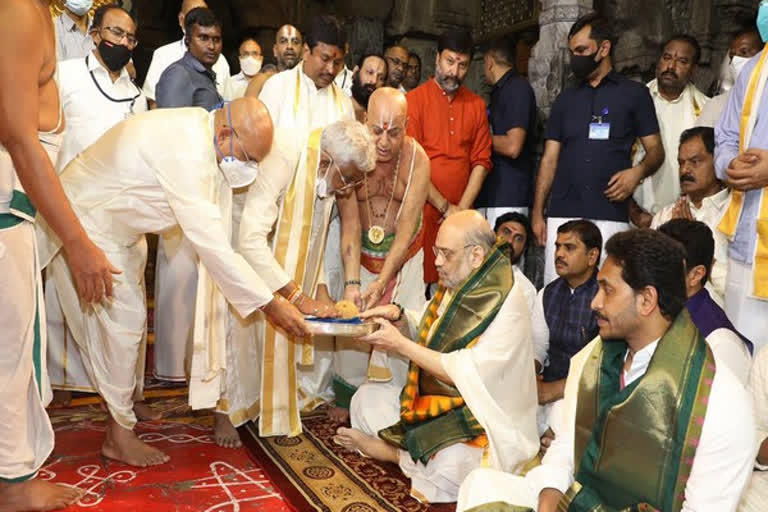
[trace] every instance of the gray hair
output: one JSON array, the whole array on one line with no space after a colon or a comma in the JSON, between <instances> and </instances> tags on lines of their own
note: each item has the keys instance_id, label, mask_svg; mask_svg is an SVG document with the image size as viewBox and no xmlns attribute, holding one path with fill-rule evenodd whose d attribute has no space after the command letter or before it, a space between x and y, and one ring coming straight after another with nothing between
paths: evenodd
<instances>
[{"instance_id":1,"label":"gray hair","mask_svg":"<svg viewBox=\"0 0 768 512\"><path fill-rule=\"evenodd\" d=\"M375 169L376 161L375 146L367 128L361 123L347 120L333 123L324 128L321 139L321 146L334 160L340 166L352 165L362 172L367 173Z\"/></svg>"},{"instance_id":2,"label":"gray hair","mask_svg":"<svg viewBox=\"0 0 768 512\"><path fill-rule=\"evenodd\" d=\"M486 255L496 243L496 235L487 222L487 220L473 227L465 232L465 245L480 246L485 251Z\"/></svg>"}]
</instances>

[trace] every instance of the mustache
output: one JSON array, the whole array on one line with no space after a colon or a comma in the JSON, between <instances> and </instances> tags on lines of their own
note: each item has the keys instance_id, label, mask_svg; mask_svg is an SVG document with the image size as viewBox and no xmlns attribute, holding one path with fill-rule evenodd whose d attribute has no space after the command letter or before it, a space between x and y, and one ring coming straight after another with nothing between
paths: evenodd
<instances>
[{"instance_id":1,"label":"mustache","mask_svg":"<svg viewBox=\"0 0 768 512\"><path fill-rule=\"evenodd\" d=\"M556 259L556 262L554 263L558 264L559 263L567 266L567 264L564 260L560 259Z\"/></svg>"},{"instance_id":2,"label":"mustache","mask_svg":"<svg viewBox=\"0 0 768 512\"><path fill-rule=\"evenodd\" d=\"M685 175L681 177L680 178L680 183L689 182L695 183L696 181L695 177L692 175Z\"/></svg>"},{"instance_id":3,"label":"mustache","mask_svg":"<svg viewBox=\"0 0 768 512\"><path fill-rule=\"evenodd\" d=\"M597 318L604 321L608 321L608 319L605 315L600 313L596 311L594 311L594 313L596 317Z\"/></svg>"},{"instance_id":4,"label":"mustache","mask_svg":"<svg viewBox=\"0 0 768 512\"><path fill-rule=\"evenodd\" d=\"M678 76L675 72L671 71L666 71L661 74L662 78L664 76L668 76L672 77L676 79L678 78Z\"/></svg>"}]
</instances>

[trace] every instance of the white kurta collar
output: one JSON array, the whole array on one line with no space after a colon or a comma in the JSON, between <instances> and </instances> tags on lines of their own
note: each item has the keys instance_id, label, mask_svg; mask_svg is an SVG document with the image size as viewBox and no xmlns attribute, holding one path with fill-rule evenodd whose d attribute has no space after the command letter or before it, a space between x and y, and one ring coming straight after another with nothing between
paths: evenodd
<instances>
[{"instance_id":1,"label":"white kurta collar","mask_svg":"<svg viewBox=\"0 0 768 512\"><path fill-rule=\"evenodd\" d=\"M660 338L635 353L629 370L624 372L625 381L625 385L629 385L634 381L643 376L646 372L660 340ZM629 354L629 350L626 351L624 358L625 363Z\"/></svg>"}]
</instances>

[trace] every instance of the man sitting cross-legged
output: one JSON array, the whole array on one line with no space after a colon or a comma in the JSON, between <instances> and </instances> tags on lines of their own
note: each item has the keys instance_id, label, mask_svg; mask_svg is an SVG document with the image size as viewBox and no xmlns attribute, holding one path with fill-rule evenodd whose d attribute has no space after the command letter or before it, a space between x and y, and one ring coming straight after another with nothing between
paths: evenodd
<instances>
[{"instance_id":1,"label":"man sitting cross-legged","mask_svg":"<svg viewBox=\"0 0 768 512\"><path fill-rule=\"evenodd\" d=\"M622 232L611 237L604 248L608 256L598 274L599 289L591 304L597 315L600 335L571 359L561 414L551 416L556 437L539 466L529 471L524 478L483 469L471 473L462 485L457 511L527 511L647 510L712 512L734 510L751 470L754 454L754 425L748 393L726 365L720 364L686 310L685 250L678 242L657 231L641 229Z\"/></svg>"},{"instance_id":2,"label":"man sitting cross-legged","mask_svg":"<svg viewBox=\"0 0 768 512\"><path fill-rule=\"evenodd\" d=\"M378 307L364 313L362 317L374 317L381 329L362 339L381 349L402 355L411 361L407 383L401 391L372 382L362 385L353 397L350 410L353 428L339 428L335 439L339 444L374 458L399 464L404 473L411 478L411 495L423 502L450 502L456 500L459 486L468 473L481 465L485 453L491 466L513 473L517 472L537 453L536 394L528 307L520 287L516 284L505 244L496 245L494 232L478 212L467 210L449 216L440 227L434 248L441 285L420 319L409 311L405 318L415 341L407 338L391 323L401 319L403 311L397 304Z\"/></svg>"}]
</instances>

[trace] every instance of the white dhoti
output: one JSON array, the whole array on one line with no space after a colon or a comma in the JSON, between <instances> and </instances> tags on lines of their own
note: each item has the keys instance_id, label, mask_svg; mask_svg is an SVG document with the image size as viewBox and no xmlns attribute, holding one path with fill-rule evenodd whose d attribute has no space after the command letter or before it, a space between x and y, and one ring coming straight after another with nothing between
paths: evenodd
<instances>
[{"instance_id":1,"label":"white dhoti","mask_svg":"<svg viewBox=\"0 0 768 512\"><path fill-rule=\"evenodd\" d=\"M184 382L189 374L191 351L191 338L194 321L195 304L197 288L197 271L198 257L193 247L183 234L181 229L177 227L159 237L156 265L154 327L155 340L154 349L154 376L161 380Z\"/></svg>"},{"instance_id":2,"label":"white dhoti","mask_svg":"<svg viewBox=\"0 0 768 512\"><path fill-rule=\"evenodd\" d=\"M725 310L729 318L738 331L753 342L755 355L764 346L768 345L768 333L765 328L768 311L768 300L762 300L749 295L752 288L752 267L729 258L725 296Z\"/></svg>"},{"instance_id":3,"label":"white dhoti","mask_svg":"<svg viewBox=\"0 0 768 512\"><path fill-rule=\"evenodd\" d=\"M139 363L140 355L144 355L146 324L146 303L144 281L143 277L147 254L146 238L142 237L130 246L107 242L91 235L92 240L101 248L112 265L120 269L122 273L114 276L113 296L111 300L91 305L82 305L63 254L59 251L47 267L51 279L55 281L59 300L67 323L80 350L85 368L98 393L104 398L112 416L118 424L127 429L133 429L136 423L136 417L133 411L133 402L139 380L136 375L141 373L144 365Z\"/></svg>"},{"instance_id":4,"label":"white dhoti","mask_svg":"<svg viewBox=\"0 0 768 512\"><path fill-rule=\"evenodd\" d=\"M0 328L5 345L0 355L0 470L0 480L22 481L34 477L52 451L54 444L54 434L44 406L50 399L50 392L45 375L45 336L40 323L44 321L44 310L41 299L40 271L37 262L34 225L26 220L11 226L11 214L0 214L0 265L4 269L0 274Z\"/></svg>"},{"instance_id":5,"label":"white dhoti","mask_svg":"<svg viewBox=\"0 0 768 512\"><path fill-rule=\"evenodd\" d=\"M551 217L547 219L547 240L545 246L545 252L544 259L545 263L544 280L544 286L558 277L555 271L555 244L557 237L557 229L562 225L571 220L579 220L576 218L569 218ZM589 219L585 219L594 223L600 231L602 236L604 245L610 237L617 233L627 230L631 227L628 223L612 221ZM601 265L604 260L606 255L605 251L601 251Z\"/></svg>"},{"instance_id":6,"label":"white dhoti","mask_svg":"<svg viewBox=\"0 0 768 512\"><path fill-rule=\"evenodd\" d=\"M409 361L401 356L388 354L377 351L371 352L371 345L352 338L337 337L333 356L334 388L338 405L346 408L350 397L360 385L370 381L394 386L399 392L405 384L407 378ZM408 310L417 311L423 309L425 301L423 279L423 250L419 250L415 255L404 263L396 277L390 302L396 302ZM379 275L361 266L360 271L361 289L365 290Z\"/></svg>"},{"instance_id":7,"label":"white dhoti","mask_svg":"<svg viewBox=\"0 0 768 512\"><path fill-rule=\"evenodd\" d=\"M524 477L515 475L492 469L478 468L470 473L461 485L458 497L456 511L462 512L481 505L497 502L502 502L523 507L529 507L535 510L538 505L538 491L532 483Z\"/></svg>"},{"instance_id":8,"label":"white dhoti","mask_svg":"<svg viewBox=\"0 0 768 512\"><path fill-rule=\"evenodd\" d=\"M748 484L743 494L738 508L738 512L763 512L766 508L768 501L768 471L754 471L751 476Z\"/></svg>"}]
</instances>

